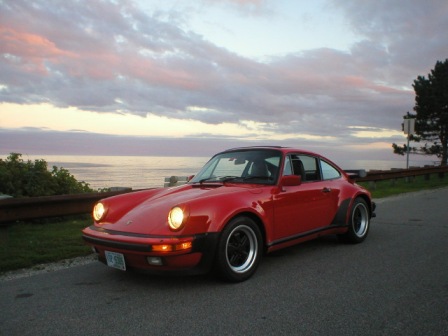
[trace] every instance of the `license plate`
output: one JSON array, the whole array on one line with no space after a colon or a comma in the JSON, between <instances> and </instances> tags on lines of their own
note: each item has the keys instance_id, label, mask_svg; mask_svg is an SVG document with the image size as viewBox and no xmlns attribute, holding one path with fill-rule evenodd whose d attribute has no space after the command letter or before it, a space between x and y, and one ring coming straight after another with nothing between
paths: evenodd
<instances>
[{"instance_id":1,"label":"license plate","mask_svg":"<svg viewBox=\"0 0 448 336\"><path fill-rule=\"evenodd\" d=\"M105 253L107 264L110 267L125 271L126 269L126 265L124 257L124 255L120 253L105 251Z\"/></svg>"}]
</instances>

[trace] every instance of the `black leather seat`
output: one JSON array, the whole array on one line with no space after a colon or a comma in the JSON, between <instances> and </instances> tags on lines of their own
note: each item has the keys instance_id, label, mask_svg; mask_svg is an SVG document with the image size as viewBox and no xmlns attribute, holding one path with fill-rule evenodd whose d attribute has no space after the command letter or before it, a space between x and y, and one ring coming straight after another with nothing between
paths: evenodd
<instances>
[{"instance_id":1,"label":"black leather seat","mask_svg":"<svg viewBox=\"0 0 448 336\"><path fill-rule=\"evenodd\" d=\"M306 175L305 171L304 166L301 160L295 159L293 159L292 162L293 170L293 174L296 175L301 176L303 182L304 181L306 180Z\"/></svg>"},{"instance_id":2,"label":"black leather seat","mask_svg":"<svg viewBox=\"0 0 448 336\"><path fill-rule=\"evenodd\" d=\"M252 177L269 177L269 172L266 165L264 161L254 161L250 169L249 175Z\"/></svg>"}]
</instances>

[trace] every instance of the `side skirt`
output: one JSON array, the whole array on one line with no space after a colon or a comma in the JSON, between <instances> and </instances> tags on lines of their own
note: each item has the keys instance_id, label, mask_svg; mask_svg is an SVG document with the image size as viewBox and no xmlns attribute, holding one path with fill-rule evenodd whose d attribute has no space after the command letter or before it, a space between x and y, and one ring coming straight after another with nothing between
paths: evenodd
<instances>
[{"instance_id":1,"label":"side skirt","mask_svg":"<svg viewBox=\"0 0 448 336\"><path fill-rule=\"evenodd\" d=\"M332 225L314 230L303 233L296 235L280 239L272 242L267 246L268 252L270 252L279 249L297 244L301 242L317 238L317 237L327 235L336 234L345 232L348 225L336 225L332 224Z\"/></svg>"}]
</instances>

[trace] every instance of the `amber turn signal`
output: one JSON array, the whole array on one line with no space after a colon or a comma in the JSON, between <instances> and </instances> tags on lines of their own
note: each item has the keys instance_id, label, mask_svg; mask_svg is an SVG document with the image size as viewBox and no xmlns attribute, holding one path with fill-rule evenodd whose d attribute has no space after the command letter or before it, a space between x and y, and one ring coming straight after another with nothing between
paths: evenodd
<instances>
[{"instance_id":1,"label":"amber turn signal","mask_svg":"<svg viewBox=\"0 0 448 336\"><path fill-rule=\"evenodd\" d=\"M183 242L185 243L173 244L166 244L152 245L152 251L155 252L169 252L187 250L191 248L192 246L192 242Z\"/></svg>"}]
</instances>

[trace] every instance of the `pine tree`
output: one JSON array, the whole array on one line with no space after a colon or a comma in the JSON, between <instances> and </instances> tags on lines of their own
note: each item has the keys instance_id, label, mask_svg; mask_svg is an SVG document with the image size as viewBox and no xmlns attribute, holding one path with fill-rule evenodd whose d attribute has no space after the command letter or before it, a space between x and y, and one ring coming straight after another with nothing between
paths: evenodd
<instances>
[{"instance_id":1,"label":"pine tree","mask_svg":"<svg viewBox=\"0 0 448 336\"><path fill-rule=\"evenodd\" d=\"M424 145L419 148L410 148L411 153L430 155L435 155L441 159L441 165L447 165L448 153L448 58L444 62L438 61L428 77L418 76L413 85L416 96L414 110L416 115L408 114L408 117L416 117L415 130L415 135L411 137L411 141L424 142ZM399 146L393 143L394 153L404 155L407 149L406 146Z\"/></svg>"}]
</instances>

